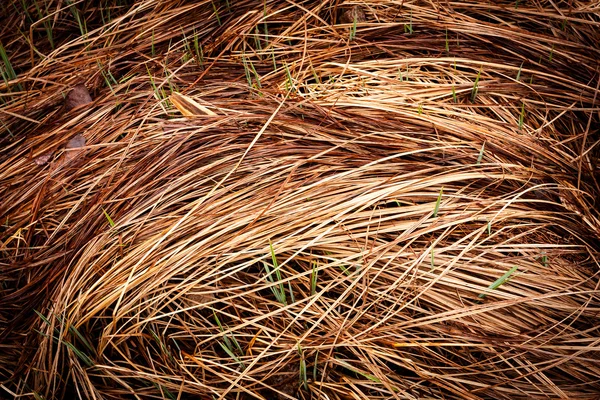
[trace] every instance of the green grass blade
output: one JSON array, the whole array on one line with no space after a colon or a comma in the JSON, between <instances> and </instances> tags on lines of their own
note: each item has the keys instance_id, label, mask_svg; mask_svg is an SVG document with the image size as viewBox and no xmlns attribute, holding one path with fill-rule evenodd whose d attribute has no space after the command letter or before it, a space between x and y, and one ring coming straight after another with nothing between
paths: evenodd
<instances>
[{"instance_id":1,"label":"green grass blade","mask_svg":"<svg viewBox=\"0 0 600 400\"><path fill-rule=\"evenodd\" d=\"M512 274L517 271L518 267L514 266L508 271L494 282L488 286L487 290L489 291L497 289L500 286L507 281ZM488 295L484 293L483 293L478 296L478 297L483 299Z\"/></svg>"},{"instance_id":2,"label":"green grass blade","mask_svg":"<svg viewBox=\"0 0 600 400\"><path fill-rule=\"evenodd\" d=\"M478 93L478 86L481 75L482 69L482 67L480 67L475 81L471 92L471 102L474 103L477 95Z\"/></svg>"},{"instance_id":3,"label":"green grass blade","mask_svg":"<svg viewBox=\"0 0 600 400\"><path fill-rule=\"evenodd\" d=\"M286 62L284 62L284 67L286 72L287 80L288 91L291 91L294 87L294 86L291 74L289 70L288 66Z\"/></svg>"},{"instance_id":4,"label":"green grass blade","mask_svg":"<svg viewBox=\"0 0 600 400\"><path fill-rule=\"evenodd\" d=\"M357 22L357 17L355 13L353 20L353 24L350 33L349 39L350 41L354 41L356 36Z\"/></svg>"},{"instance_id":5,"label":"green grass blade","mask_svg":"<svg viewBox=\"0 0 600 400\"><path fill-rule=\"evenodd\" d=\"M175 360L171 353L168 349L165 344L154 331L153 329L149 329L152 336L159 346L162 352L169 358L171 362L175 363Z\"/></svg>"},{"instance_id":6,"label":"green grass blade","mask_svg":"<svg viewBox=\"0 0 600 400\"><path fill-rule=\"evenodd\" d=\"M342 271L343 271L348 277L351 273L349 269L350 268L348 268L343 265L341 265L339 266Z\"/></svg>"},{"instance_id":7,"label":"green grass blade","mask_svg":"<svg viewBox=\"0 0 600 400\"><path fill-rule=\"evenodd\" d=\"M445 48L446 52L449 52L449 43L448 34L448 30L446 27L445 34Z\"/></svg>"},{"instance_id":8,"label":"green grass blade","mask_svg":"<svg viewBox=\"0 0 600 400\"><path fill-rule=\"evenodd\" d=\"M70 325L69 327L69 331L73 334L84 344L87 349L89 349L92 354L95 353L95 350L90 343L74 326Z\"/></svg>"},{"instance_id":9,"label":"green grass blade","mask_svg":"<svg viewBox=\"0 0 600 400\"><path fill-rule=\"evenodd\" d=\"M44 28L46 32L47 37L52 50L55 50L54 45L52 32L51 25L49 20L44 20L43 23ZM44 17L43 13L36 0L34 3L38 16L38 20L42 20ZM48 6L46 3L46 13L48 12L47 8Z\"/></svg>"},{"instance_id":10,"label":"green grass blade","mask_svg":"<svg viewBox=\"0 0 600 400\"><path fill-rule=\"evenodd\" d=\"M545 252L546 251L542 251L541 261L545 268L546 267L548 266L548 258Z\"/></svg>"},{"instance_id":11,"label":"green grass blade","mask_svg":"<svg viewBox=\"0 0 600 400\"><path fill-rule=\"evenodd\" d=\"M366 378L367 379L377 383L381 383L381 380L375 376L361 371L353 367L348 363L337 358L336 357L336 361L345 368L349 370Z\"/></svg>"},{"instance_id":12,"label":"green grass blade","mask_svg":"<svg viewBox=\"0 0 600 400\"><path fill-rule=\"evenodd\" d=\"M104 208L102 208L102 210L106 218L107 219L110 226L113 227L116 225L110 216Z\"/></svg>"},{"instance_id":13,"label":"green grass blade","mask_svg":"<svg viewBox=\"0 0 600 400\"><path fill-rule=\"evenodd\" d=\"M260 81L260 77L255 68L253 63L250 61L249 60L249 64L254 75L256 82L257 86L259 89L262 88L261 82Z\"/></svg>"},{"instance_id":14,"label":"green grass blade","mask_svg":"<svg viewBox=\"0 0 600 400\"><path fill-rule=\"evenodd\" d=\"M287 283L288 285L288 289L290 294L290 298L291 304L294 304L295 302L295 298L293 292L292 286L291 285L291 281L288 281Z\"/></svg>"},{"instance_id":15,"label":"green grass blade","mask_svg":"<svg viewBox=\"0 0 600 400\"><path fill-rule=\"evenodd\" d=\"M248 84L251 90L253 88L252 79L250 74L250 70L248 66L248 64L244 56L242 54L242 61L244 68L245 74Z\"/></svg>"},{"instance_id":16,"label":"green grass blade","mask_svg":"<svg viewBox=\"0 0 600 400\"><path fill-rule=\"evenodd\" d=\"M282 278L278 262L276 258L276 257L273 246L270 240L269 241L270 251L275 273L276 275L277 280L279 283L279 288L280 296L282 304L287 305L287 299L285 294L284 287L282 282Z\"/></svg>"},{"instance_id":17,"label":"green grass blade","mask_svg":"<svg viewBox=\"0 0 600 400\"><path fill-rule=\"evenodd\" d=\"M204 57L202 47L200 44L199 40L199 36L194 29L194 32L193 43L197 61L199 67L203 66L204 62Z\"/></svg>"},{"instance_id":18,"label":"green grass blade","mask_svg":"<svg viewBox=\"0 0 600 400\"><path fill-rule=\"evenodd\" d=\"M58 343L62 343L70 349L89 367L93 367L94 365L93 361L84 353L79 350L71 343L67 341L58 338L54 336L51 337ZM51 327L51 322L35 309L34 308L34 312L47 324ZM50 336L36 330L40 334L46 337ZM60 334L59 330L55 328L55 331L58 336ZM58 321L62 324L61 320Z\"/></svg>"},{"instance_id":19,"label":"green grass blade","mask_svg":"<svg viewBox=\"0 0 600 400\"><path fill-rule=\"evenodd\" d=\"M284 305L287 305L287 300L280 277L279 270L274 270L272 273L267 262L262 261L266 271L266 277L267 281L271 283L275 283L277 278L278 285L274 286L270 286L270 288L273 293L278 301ZM276 278L273 277L273 272L276 276Z\"/></svg>"},{"instance_id":20,"label":"green grass blade","mask_svg":"<svg viewBox=\"0 0 600 400\"><path fill-rule=\"evenodd\" d=\"M485 142L484 141L480 150L477 160L476 165L480 165L484 155L485 146Z\"/></svg>"},{"instance_id":21,"label":"green grass blade","mask_svg":"<svg viewBox=\"0 0 600 400\"><path fill-rule=\"evenodd\" d=\"M7 84L9 81L17 79L17 76L13 68L7 53L1 42L0 43L0 57L4 64L4 72L2 73L3 77ZM21 84L16 85L19 91L23 90Z\"/></svg>"},{"instance_id":22,"label":"green grass blade","mask_svg":"<svg viewBox=\"0 0 600 400\"><path fill-rule=\"evenodd\" d=\"M154 59L156 53L155 52L155 36L154 29L152 29L151 40L151 54Z\"/></svg>"},{"instance_id":23,"label":"green grass blade","mask_svg":"<svg viewBox=\"0 0 600 400\"><path fill-rule=\"evenodd\" d=\"M75 353L77 357L81 359L88 367L93 367L94 365L93 361L84 353L75 347L72 343L62 340L63 345L64 344Z\"/></svg>"},{"instance_id":24,"label":"green grass blade","mask_svg":"<svg viewBox=\"0 0 600 400\"><path fill-rule=\"evenodd\" d=\"M70 325L68 329L70 333L78 338L92 354L95 353L95 349L94 349L86 338L72 325ZM61 325L62 326L66 325L65 324L62 319L59 315L55 315L55 317Z\"/></svg>"},{"instance_id":25,"label":"green grass blade","mask_svg":"<svg viewBox=\"0 0 600 400\"><path fill-rule=\"evenodd\" d=\"M34 309L33 311L41 318L43 322L44 322L50 326L51 326L51 324L49 320L43 315L41 313Z\"/></svg>"},{"instance_id":26,"label":"green grass blade","mask_svg":"<svg viewBox=\"0 0 600 400\"><path fill-rule=\"evenodd\" d=\"M219 26L221 26L221 21L218 10L213 1L211 1L212 6L217 20Z\"/></svg>"},{"instance_id":27,"label":"green grass blade","mask_svg":"<svg viewBox=\"0 0 600 400\"><path fill-rule=\"evenodd\" d=\"M439 193L434 209L433 217L437 217L441 201L443 193L443 187L442 187Z\"/></svg>"},{"instance_id":28,"label":"green grass blade","mask_svg":"<svg viewBox=\"0 0 600 400\"><path fill-rule=\"evenodd\" d=\"M524 125L525 109L525 104L526 103L522 102L521 111L519 117L519 124L518 122L519 129L522 129Z\"/></svg>"},{"instance_id":29,"label":"green grass blade","mask_svg":"<svg viewBox=\"0 0 600 400\"><path fill-rule=\"evenodd\" d=\"M232 340L234 344L236 349L237 349L240 354L242 354L244 353L239 343L235 337L235 336L232 332L231 336L231 340Z\"/></svg>"},{"instance_id":30,"label":"green grass blade","mask_svg":"<svg viewBox=\"0 0 600 400\"><path fill-rule=\"evenodd\" d=\"M260 39L260 33L258 25L256 27L255 25L255 30L254 39L256 48L260 51L262 51L262 47Z\"/></svg>"},{"instance_id":31,"label":"green grass blade","mask_svg":"<svg viewBox=\"0 0 600 400\"><path fill-rule=\"evenodd\" d=\"M311 276L310 284L311 292L310 291L312 297L316 292L316 290L318 275L317 263L315 262L314 261Z\"/></svg>"},{"instance_id":32,"label":"green grass blade","mask_svg":"<svg viewBox=\"0 0 600 400\"><path fill-rule=\"evenodd\" d=\"M213 314L219 328L221 332L224 332L225 331L215 311L213 309ZM233 347L231 342L227 336L228 335L223 335L223 339L225 343L230 350L233 350Z\"/></svg>"},{"instance_id":33,"label":"green grass blade","mask_svg":"<svg viewBox=\"0 0 600 400\"><path fill-rule=\"evenodd\" d=\"M152 382L152 383L163 395L163 399L165 395L171 400L177 400L177 397L165 387L162 385L157 384L156 382Z\"/></svg>"},{"instance_id":34,"label":"green grass blade","mask_svg":"<svg viewBox=\"0 0 600 400\"><path fill-rule=\"evenodd\" d=\"M33 311L37 314L40 319L50 327L52 326L51 322L43 315L41 313L34 309ZM61 335L60 334L60 332L55 326L54 331L57 336ZM45 336L49 336L40 332L39 333Z\"/></svg>"},{"instance_id":35,"label":"green grass blade","mask_svg":"<svg viewBox=\"0 0 600 400\"><path fill-rule=\"evenodd\" d=\"M221 342L218 342L222 349L234 360L243 368L245 368L245 366L243 362L234 354L232 350L229 349L226 345Z\"/></svg>"},{"instance_id":36,"label":"green grass blade","mask_svg":"<svg viewBox=\"0 0 600 400\"><path fill-rule=\"evenodd\" d=\"M516 81L520 81L520 78L524 61L523 61L520 66L516 77Z\"/></svg>"},{"instance_id":37,"label":"green grass blade","mask_svg":"<svg viewBox=\"0 0 600 400\"><path fill-rule=\"evenodd\" d=\"M308 391L307 373L306 368L306 362L304 357L302 348L300 344L298 344L298 351L300 358L299 375L300 382L306 391L307 389Z\"/></svg>"}]
</instances>

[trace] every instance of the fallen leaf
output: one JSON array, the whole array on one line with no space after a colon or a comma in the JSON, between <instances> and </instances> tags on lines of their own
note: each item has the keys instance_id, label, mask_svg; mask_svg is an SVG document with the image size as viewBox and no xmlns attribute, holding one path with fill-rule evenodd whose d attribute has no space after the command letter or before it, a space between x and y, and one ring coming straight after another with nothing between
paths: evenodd
<instances>
[{"instance_id":1,"label":"fallen leaf","mask_svg":"<svg viewBox=\"0 0 600 400\"><path fill-rule=\"evenodd\" d=\"M289 398L297 398L298 387L299 367L298 363L293 364L289 362L283 365L281 369L264 382L268 385L265 391L271 393L265 393L267 398L281 400ZM276 389L276 391L271 389Z\"/></svg>"},{"instance_id":2,"label":"fallen leaf","mask_svg":"<svg viewBox=\"0 0 600 400\"><path fill-rule=\"evenodd\" d=\"M74 87L69 93L66 98L65 104L68 111L79 106L85 105L91 103L92 99L89 92L84 84L79 84Z\"/></svg>"},{"instance_id":3,"label":"fallen leaf","mask_svg":"<svg viewBox=\"0 0 600 400\"><path fill-rule=\"evenodd\" d=\"M44 165L49 162L49 161L52 157L53 153L54 152L50 151L34 159L34 161L38 166Z\"/></svg>"},{"instance_id":4,"label":"fallen leaf","mask_svg":"<svg viewBox=\"0 0 600 400\"><path fill-rule=\"evenodd\" d=\"M65 152L63 154L63 160L59 163L62 164L72 160L84 153L80 148L85 146L86 142L85 138L80 133L71 139L70 139L66 146Z\"/></svg>"},{"instance_id":5,"label":"fallen leaf","mask_svg":"<svg viewBox=\"0 0 600 400\"><path fill-rule=\"evenodd\" d=\"M366 16L362 8L357 5L355 6L342 12L342 13L339 19L340 23L345 24L357 22L357 23L366 22L367 20Z\"/></svg>"},{"instance_id":6,"label":"fallen leaf","mask_svg":"<svg viewBox=\"0 0 600 400\"><path fill-rule=\"evenodd\" d=\"M189 293L186 297L194 303L196 303L203 304L213 302L216 298L212 293L204 294Z\"/></svg>"},{"instance_id":7,"label":"fallen leaf","mask_svg":"<svg viewBox=\"0 0 600 400\"><path fill-rule=\"evenodd\" d=\"M198 103L190 97L185 95L180 94L175 92L170 96L170 100L173 104L183 115L187 117L208 115L211 116L216 116L217 114L206 107Z\"/></svg>"},{"instance_id":8,"label":"fallen leaf","mask_svg":"<svg viewBox=\"0 0 600 400\"><path fill-rule=\"evenodd\" d=\"M67 111L75 108L81 106L91 103L92 101L91 95L84 84L80 84L73 87L66 97L65 102L65 107ZM86 141L83 135L79 134L67 141L65 150L62 155L57 161L58 167L69 161L78 157L83 151L79 149L85 146ZM54 153L53 151L49 151L35 158L34 162L39 166L45 165L51 160Z\"/></svg>"},{"instance_id":9,"label":"fallen leaf","mask_svg":"<svg viewBox=\"0 0 600 400\"><path fill-rule=\"evenodd\" d=\"M66 146L67 149L72 149L82 147L84 147L86 143L85 137L83 135L79 134L77 135L71 139L69 141Z\"/></svg>"}]
</instances>

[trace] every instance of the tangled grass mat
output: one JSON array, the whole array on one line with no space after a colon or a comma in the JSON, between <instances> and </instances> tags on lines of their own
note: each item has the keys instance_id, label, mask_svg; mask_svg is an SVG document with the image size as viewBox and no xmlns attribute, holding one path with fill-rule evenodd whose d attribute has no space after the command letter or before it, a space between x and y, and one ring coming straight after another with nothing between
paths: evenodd
<instances>
[{"instance_id":1,"label":"tangled grass mat","mask_svg":"<svg viewBox=\"0 0 600 400\"><path fill-rule=\"evenodd\" d=\"M596 1L314 1L160 0L121 1L13 0L1 3L0 34L0 130L0 389L2 396L37 399L549 399L593 399L600 395L600 219L598 208L600 169L600 9Z\"/></svg>"}]
</instances>

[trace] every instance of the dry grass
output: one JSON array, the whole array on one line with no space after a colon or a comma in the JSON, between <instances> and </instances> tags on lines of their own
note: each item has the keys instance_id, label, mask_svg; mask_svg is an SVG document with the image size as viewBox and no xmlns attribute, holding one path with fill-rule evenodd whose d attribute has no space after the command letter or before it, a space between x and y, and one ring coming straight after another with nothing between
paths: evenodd
<instances>
[{"instance_id":1,"label":"dry grass","mask_svg":"<svg viewBox=\"0 0 600 400\"><path fill-rule=\"evenodd\" d=\"M0 390L27 398L185 398L446 399L595 398L600 390L599 185L599 102L600 10L595 2L529 1L512 2L330 1L116 1L85 2L13 0L2 5L1 43L9 60L0 62L5 79L0 85L0 197ZM93 103L71 109L60 106L71 88L82 82L91 90ZM80 133L87 140L83 151L64 150L65 143ZM38 166L33 160L51 154L49 162Z\"/></svg>"}]
</instances>

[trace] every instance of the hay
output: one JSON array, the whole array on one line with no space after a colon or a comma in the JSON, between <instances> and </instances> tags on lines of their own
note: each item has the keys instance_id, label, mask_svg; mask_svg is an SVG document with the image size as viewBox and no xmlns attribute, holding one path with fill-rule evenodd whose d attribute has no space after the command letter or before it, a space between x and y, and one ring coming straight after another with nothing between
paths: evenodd
<instances>
[{"instance_id":1,"label":"hay","mask_svg":"<svg viewBox=\"0 0 600 400\"><path fill-rule=\"evenodd\" d=\"M593 2L387 2L180 1L14 2L2 5L3 81L1 90L0 221L0 374L3 393L41 398L318 398L322 399L503 398L594 398L600 390L599 260L599 106L600 12ZM93 103L63 106L70 89L84 83Z\"/></svg>"}]
</instances>

